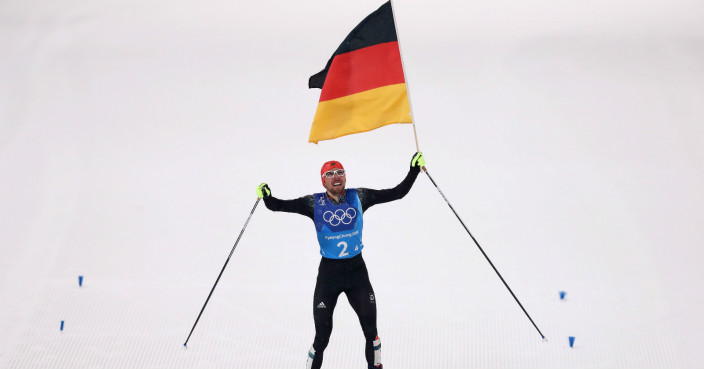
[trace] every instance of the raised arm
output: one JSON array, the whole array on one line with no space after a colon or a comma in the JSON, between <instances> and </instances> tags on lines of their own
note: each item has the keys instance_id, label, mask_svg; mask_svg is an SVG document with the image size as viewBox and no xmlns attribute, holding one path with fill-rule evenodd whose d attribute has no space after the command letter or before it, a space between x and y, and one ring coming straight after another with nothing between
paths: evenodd
<instances>
[{"instance_id":1,"label":"raised arm","mask_svg":"<svg viewBox=\"0 0 704 369\"><path fill-rule=\"evenodd\" d=\"M266 183L263 183L257 187L257 195L261 198L263 198L265 204L268 209L273 211L295 213L309 217L312 220L314 220L314 204L315 198L311 195L307 195L296 199L288 200L284 200L276 198L271 195L271 191Z\"/></svg>"},{"instance_id":2,"label":"raised arm","mask_svg":"<svg viewBox=\"0 0 704 369\"><path fill-rule=\"evenodd\" d=\"M358 188L357 192L362 205L362 210L365 211L373 205L389 202L403 198L410 190L416 179L420 171L420 168L425 165L425 161L421 153L419 152L413 155L409 171L401 183L394 187L389 189L378 190L365 188Z\"/></svg>"}]
</instances>

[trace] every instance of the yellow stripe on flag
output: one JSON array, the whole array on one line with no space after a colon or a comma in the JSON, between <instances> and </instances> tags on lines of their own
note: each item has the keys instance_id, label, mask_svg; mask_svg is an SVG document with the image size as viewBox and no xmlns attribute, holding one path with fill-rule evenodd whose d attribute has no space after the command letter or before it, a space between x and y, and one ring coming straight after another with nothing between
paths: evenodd
<instances>
[{"instance_id":1,"label":"yellow stripe on flag","mask_svg":"<svg viewBox=\"0 0 704 369\"><path fill-rule=\"evenodd\" d=\"M317 143L322 140L328 140L351 134L369 131L387 125L397 123L412 123L412 118L410 114L410 109L405 82L382 87L330 100L319 102L309 138L309 142Z\"/></svg>"}]
</instances>

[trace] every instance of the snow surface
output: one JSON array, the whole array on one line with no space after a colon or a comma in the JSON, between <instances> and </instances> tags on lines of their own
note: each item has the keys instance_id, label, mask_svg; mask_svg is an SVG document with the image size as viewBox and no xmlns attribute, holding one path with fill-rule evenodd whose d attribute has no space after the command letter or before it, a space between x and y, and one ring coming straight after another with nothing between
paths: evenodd
<instances>
[{"instance_id":1,"label":"snow surface","mask_svg":"<svg viewBox=\"0 0 704 369\"><path fill-rule=\"evenodd\" d=\"M314 145L306 142L320 91L307 89L307 78L321 69L346 33L382 1L304 1L288 2L108 0L0 1L0 368L303 368L314 334L311 303L319 256L312 222L298 215L275 213L258 207L185 351L183 343L256 199L254 188L265 180L278 198L293 198L321 190L317 171L324 160L341 160L348 170L348 187L386 188L400 182L416 149L411 125L395 125ZM504 0L488 2L398 0L394 4L420 144L431 174L550 342L545 344L424 174L405 199L370 209L365 215L365 257L378 300L378 323L386 368L704 368L704 268L704 26L702 1L637 2L630 0L577 2ZM363 341L356 317L342 296L324 366L330 368L363 368ZM568 346L568 336L576 336L575 348Z\"/></svg>"}]
</instances>

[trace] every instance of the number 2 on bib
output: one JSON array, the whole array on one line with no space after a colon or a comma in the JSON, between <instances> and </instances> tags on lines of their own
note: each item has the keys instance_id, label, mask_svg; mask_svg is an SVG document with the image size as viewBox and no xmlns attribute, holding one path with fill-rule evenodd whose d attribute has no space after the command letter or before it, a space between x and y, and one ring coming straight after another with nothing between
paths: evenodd
<instances>
[{"instance_id":1,"label":"number 2 on bib","mask_svg":"<svg viewBox=\"0 0 704 369\"><path fill-rule=\"evenodd\" d=\"M346 252L347 246L348 246L346 242L342 241L337 244L338 247L342 246L343 248L339 256L341 258L348 255L350 254Z\"/></svg>"}]
</instances>

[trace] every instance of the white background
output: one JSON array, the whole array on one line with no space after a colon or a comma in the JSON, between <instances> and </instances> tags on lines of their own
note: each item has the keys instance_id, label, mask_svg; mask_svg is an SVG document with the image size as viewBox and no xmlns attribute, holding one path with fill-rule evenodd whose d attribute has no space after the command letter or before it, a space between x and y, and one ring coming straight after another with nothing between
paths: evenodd
<instances>
[{"instance_id":1,"label":"white background","mask_svg":"<svg viewBox=\"0 0 704 369\"><path fill-rule=\"evenodd\" d=\"M182 345L256 199L254 187L265 180L278 198L292 198L320 191L319 169L324 160L340 160L348 170L348 187L388 188L402 180L415 147L411 125L395 125L314 145L306 142L320 91L307 89L307 78L321 69L347 33L382 1L90 1L4 0L0 10L0 368L303 368L313 338L312 297L319 256L312 223L302 216L257 209L185 351ZM431 174L550 342L545 344L424 174L404 200L374 207L365 214L365 256L378 301L378 323L386 368L703 368L704 191L704 4L699 1L499 1L487 2L398 0L394 5L420 145ZM325 362L327 368L364 368L363 337L354 313L342 296ZM77 287L77 275L85 275L84 288ZM575 348L569 348L567 336L576 336Z\"/></svg>"}]
</instances>

